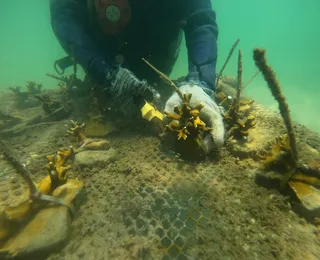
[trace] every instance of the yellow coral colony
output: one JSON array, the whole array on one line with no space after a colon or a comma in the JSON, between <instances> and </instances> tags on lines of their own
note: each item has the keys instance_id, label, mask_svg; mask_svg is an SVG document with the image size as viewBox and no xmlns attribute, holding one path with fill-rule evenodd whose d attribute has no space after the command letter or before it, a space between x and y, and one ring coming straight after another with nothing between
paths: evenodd
<instances>
[{"instance_id":1,"label":"yellow coral colony","mask_svg":"<svg viewBox=\"0 0 320 260\"><path fill-rule=\"evenodd\" d=\"M168 124L166 129L170 131L177 132L177 137L179 141L181 139L186 140L190 136L196 140L199 145L200 140L199 139L201 134L205 131L210 131L211 129L206 127L206 124L201 120L199 116L200 112L203 107L203 104L198 104L193 110L189 105L192 94L183 94L183 103L181 107L176 106L173 113L164 112L168 119L174 120Z\"/></svg>"},{"instance_id":2,"label":"yellow coral colony","mask_svg":"<svg viewBox=\"0 0 320 260\"><path fill-rule=\"evenodd\" d=\"M28 178L34 188L29 186L29 190L22 195L21 200L16 206L10 206L4 209L0 214L0 242L7 238L15 227L25 221L35 208L37 199L61 204L67 206L69 202L65 202L62 198L57 197L53 194L56 189L67 182L66 172L71 169L71 165L66 165L67 161L74 155L73 147L69 147L68 149L60 149L55 155L47 156L49 162L46 167L49 171L49 175L42 179L39 184L34 185L29 175ZM67 181L77 186L77 190L81 189L83 185L82 182L75 180L69 180ZM13 157L8 156L8 160L12 161L17 166L18 164Z\"/></svg>"},{"instance_id":3,"label":"yellow coral colony","mask_svg":"<svg viewBox=\"0 0 320 260\"><path fill-rule=\"evenodd\" d=\"M180 107L176 106L174 109L174 113L169 113L165 111L164 112L168 119L173 120L166 126L165 131L176 132L177 134L177 141L175 145L175 150L182 155L182 152L186 156L192 159L195 157L201 157L203 151L205 150L201 142L201 137L203 133L212 130L206 126L206 124L199 118L200 111L203 107L203 104L200 104L193 108L190 107L190 101L192 94L190 93L186 94L182 94L181 90L164 74L153 66L147 61L143 59L154 71L158 73L161 78L168 82L173 88L181 99L183 103ZM179 141L187 141L183 143Z\"/></svg>"},{"instance_id":4,"label":"yellow coral colony","mask_svg":"<svg viewBox=\"0 0 320 260\"><path fill-rule=\"evenodd\" d=\"M49 175L42 180L37 186L42 194L46 194L47 195L51 194L56 187L62 184L66 181L66 175L67 171L71 169L71 165L66 165L67 160L73 156L74 155L74 151L72 147L68 148L70 149L61 149L56 153L58 154L54 155L47 156L49 162L46 167L49 172Z\"/></svg>"},{"instance_id":5,"label":"yellow coral colony","mask_svg":"<svg viewBox=\"0 0 320 260\"><path fill-rule=\"evenodd\" d=\"M75 121L71 120L73 127L70 128L70 130L67 130L68 133L77 137L80 147L74 151L77 153L84 150L107 150L111 147L108 141L103 139L92 139L87 137L85 131L85 125L84 123L80 124Z\"/></svg>"}]
</instances>

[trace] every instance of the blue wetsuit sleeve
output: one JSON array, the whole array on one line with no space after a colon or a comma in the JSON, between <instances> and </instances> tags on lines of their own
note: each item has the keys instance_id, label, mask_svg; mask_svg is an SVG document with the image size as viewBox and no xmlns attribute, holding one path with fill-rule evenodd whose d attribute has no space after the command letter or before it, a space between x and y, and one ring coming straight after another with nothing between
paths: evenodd
<instances>
[{"instance_id":1,"label":"blue wetsuit sleeve","mask_svg":"<svg viewBox=\"0 0 320 260\"><path fill-rule=\"evenodd\" d=\"M89 32L89 16L87 8L87 0L50 0L50 8L51 24L53 31L60 43L60 44L67 54L75 57L76 61L83 67L85 71L99 83L103 83L106 74L111 66L106 62L104 52L92 38Z\"/></svg>"},{"instance_id":2,"label":"blue wetsuit sleeve","mask_svg":"<svg viewBox=\"0 0 320 260\"><path fill-rule=\"evenodd\" d=\"M211 0L189 0L188 15L185 27L184 28L187 48L188 50L188 58L189 70L188 79L200 80L206 83L207 87L214 90L215 88L216 69L217 53L217 47L218 27L216 21L216 15L212 8Z\"/></svg>"}]
</instances>

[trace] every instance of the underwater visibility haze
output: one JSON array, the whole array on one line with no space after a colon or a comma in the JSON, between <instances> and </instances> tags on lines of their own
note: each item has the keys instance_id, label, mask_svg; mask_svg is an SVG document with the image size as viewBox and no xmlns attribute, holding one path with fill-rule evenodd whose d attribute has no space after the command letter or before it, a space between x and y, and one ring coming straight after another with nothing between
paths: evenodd
<instances>
[{"instance_id":1,"label":"underwater visibility haze","mask_svg":"<svg viewBox=\"0 0 320 260\"><path fill-rule=\"evenodd\" d=\"M226 1L213 1L213 7L217 14L217 22L219 27L218 46L218 59L217 72L221 68L236 37L241 39L241 48L244 53L244 79L248 79L254 74L256 70L252 61L252 49L256 47L267 48L269 59L276 71L289 102L293 114L293 118L311 128L315 131L319 131L320 124L315 112L320 107L316 99L320 97L318 70L320 57L319 47L320 43L320 32L318 12L320 11L320 3L316 0L311 0L307 2L284 0L280 2L275 0L263 2L251 0L240 2L233 0ZM0 87L5 88L9 85L23 85L26 80L34 79L42 83L48 88L52 87L53 81L44 74L53 72L53 61L64 56L64 52L55 38L50 25L49 14L49 5L47 1L33 0L29 1L27 6L17 4L11 1L3 0L1 4L1 29L2 35L0 45L2 51L0 59L2 73ZM276 109L275 104L269 94L262 79L257 78L246 90L263 104ZM183 43L181 53L172 75L172 79L186 74L187 67L187 57L185 45ZM225 74L236 76L236 54L225 69Z\"/></svg>"},{"instance_id":2,"label":"underwater visibility haze","mask_svg":"<svg viewBox=\"0 0 320 260\"><path fill-rule=\"evenodd\" d=\"M147 102L141 109L141 117L127 118L100 96L81 67L75 64L69 67L63 76L54 71L54 62L66 55L55 36L50 23L50 1L30 0L26 2L2 0L0 4L0 26L1 30L0 51L0 149L2 156L0 160L0 259L261 259L320 259L320 121L318 117L320 106L320 25L320 0L275 0L263 1L211 0L218 27L218 48L217 75L225 65L214 95L218 106L207 99L199 100L190 86L184 94L176 87L188 73L188 55L184 37L179 56L170 75L164 75L149 63L150 68L163 79L157 86L164 92L162 99L172 94L175 104L169 112L162 102ZM220 117L225 129L223 144L207 148L208 134L220 127L208 124L203 113L212 105L212 118Z\"/></svg>"}]
</instances>

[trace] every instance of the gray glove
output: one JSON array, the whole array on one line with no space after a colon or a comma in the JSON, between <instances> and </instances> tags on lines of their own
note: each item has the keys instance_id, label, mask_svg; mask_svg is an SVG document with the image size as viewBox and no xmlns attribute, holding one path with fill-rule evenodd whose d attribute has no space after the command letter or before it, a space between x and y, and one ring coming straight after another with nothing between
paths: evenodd
<instances>
[{"instance_id":1,"label":"gray glove","mask_svg":"<svg viewBox=\"0 0 320 260\"><path fill-rule=\"evenodd\" d=\"M110 98L113 107L118 109L126 115L131 115L137 113L141 108L144 105L145 101L157 103L160 99L160 94L153 88L144 80L139 80L132 72L124 68L120 67L115 71L110 73L107 78L107 82L105 90Z\"/></svg>"},{"instance_id":2,"label":"gray glove","mask_svg":"<svg viewBox=\"0 0 320 260\"><path fill-rule=\"evenodd\" d=\"M179 88L183 94L192 93L192 96L190 102L190 107L193 108L201 103L205 106L200 110L200 118L205 122L207 127L212 128L212 129L208 135L204 137L204 144L208 153L213 150L215 146L220 148L224 143L224 137L225 131L222 117L220 107L215 103L214 99L207 94L202 87L196 84L190 83L185 83L179 87ZM165 111L170 113L174 113L174 106L182 106L182 100L175 91L172 96L167 100L165 107ZM210 92L209 88L207 92ZM212 94L214 93L212 90Z\"/></svg>"}]
</instances>

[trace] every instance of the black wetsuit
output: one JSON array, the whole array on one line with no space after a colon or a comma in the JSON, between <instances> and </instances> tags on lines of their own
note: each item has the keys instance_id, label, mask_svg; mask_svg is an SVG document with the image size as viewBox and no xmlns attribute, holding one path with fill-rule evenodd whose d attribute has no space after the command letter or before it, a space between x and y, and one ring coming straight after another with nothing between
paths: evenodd
<instances>
[{"instance_id":1,"label":"black wetsuit","mask_svg":"<svg viewBox=\"0 0 320 260\"><path fill-rule=\"evenodd\" d=\"M217 38L218 32L215 13L212 9L211 0L128 0L130 4L132 17L128 26L120 33L114 36L107 36L102 32L97 19L88 8L88 0L50 0L51 22L53 30L64 50L70 55L74 55L78 63L82 65L89 75L99 82L103 82L106 72L115 65L115 55L121 54L126 58L123 66L129 69L142 79L154 80L155 73L140 59L145 58L164 73L169 74L176 60L182 35L184 31L188 50L189 71L187 77L205 82L207 87L214 89L216 60L217 56Z\"/></svg>"}]
</instances>

